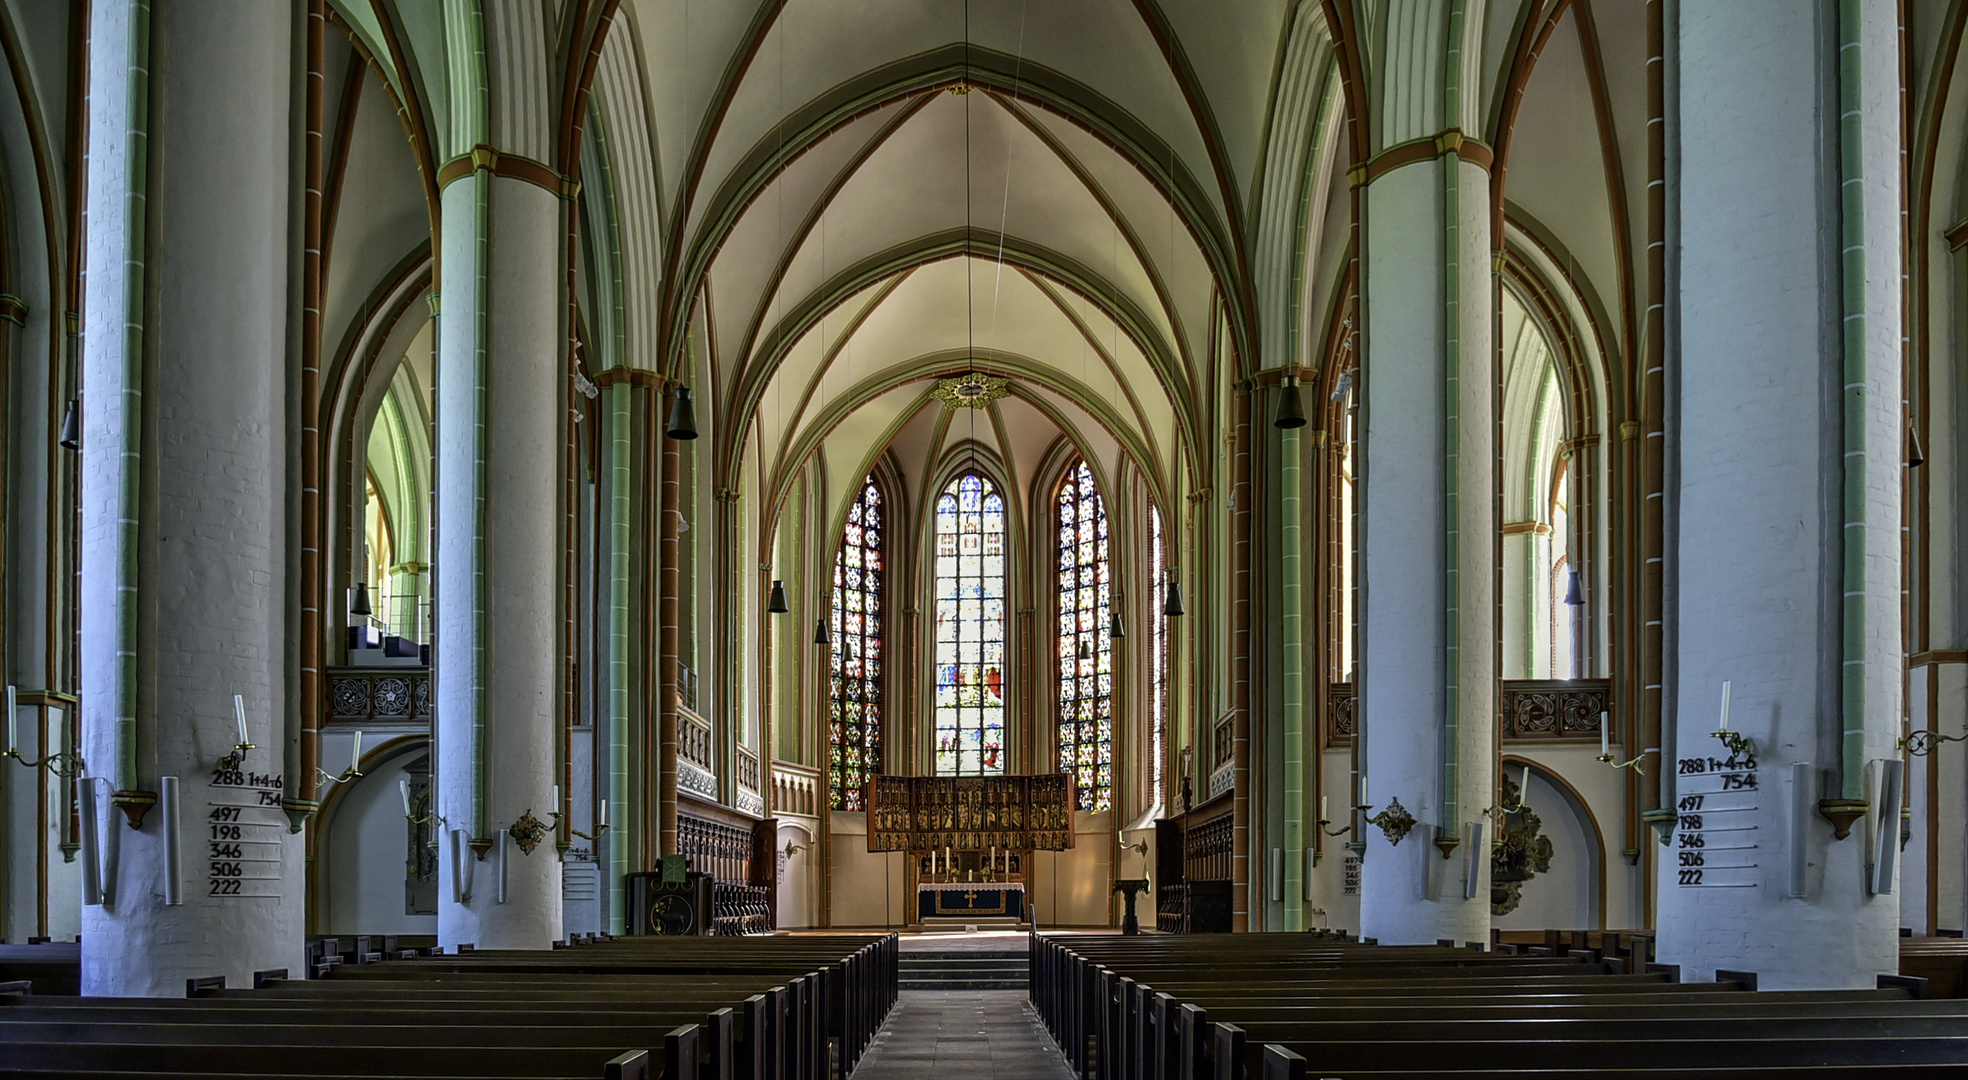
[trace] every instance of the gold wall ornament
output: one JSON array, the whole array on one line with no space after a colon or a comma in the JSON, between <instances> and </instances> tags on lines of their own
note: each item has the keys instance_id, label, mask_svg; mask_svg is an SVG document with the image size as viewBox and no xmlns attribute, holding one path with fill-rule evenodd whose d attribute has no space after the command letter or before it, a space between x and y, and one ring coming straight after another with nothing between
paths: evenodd
<instances>
[{"instance_id":1,"label":"gold wall ornament","mask_svg":"<svg viewBox=\"0 0 1968 1080\"><path fill-rule=\"evenodd\" d=\"M1541 821L1534 810L1522 803L1522 793L1507 775L1503 780L1502 801L1505 808L1515 804L1502 818L1492 853L1492 914L1498 916L1509 914L1521 904L1521 888L1524 883L1549 870L1554 852L1552 841L1541 833Z\"/></svg>"},{"instance_id":2,"label":"gold wall ornament","mask_svg":"<svg viewBox=\"0 0 1968 1080\"><path fill-rule=\"evenodd\" d=\"M529 855L547 835L548 826L529 809L509 827L508 832L523 854Z\"/></svg>"},{"instance_id":3,"label":"gold wall ornament","mask_svg":"<svg viewBox=\"0 0 1968 1080\"><path fill-rule=\"evenodd\" d=\"M1411 831L1417 823L1411 812L1401 805L1397 797L1390 801L1390 805L1378 815L1366 819L1369 823L1379 827L1392 845L1397 846Z\"/></svg>"},{"instance_id":4,"label":"gold wall ornament","mask_svg":"<svg viewBox=\"0 0 1968 1080\"><path fill-rule=\"evenodd\" d=\"M979 372L971 372L964 375L939 380L933 391L934 395L952 410L963 407L980 408L1008 395L1008 380Z\"/></svg>"}]
</instances>

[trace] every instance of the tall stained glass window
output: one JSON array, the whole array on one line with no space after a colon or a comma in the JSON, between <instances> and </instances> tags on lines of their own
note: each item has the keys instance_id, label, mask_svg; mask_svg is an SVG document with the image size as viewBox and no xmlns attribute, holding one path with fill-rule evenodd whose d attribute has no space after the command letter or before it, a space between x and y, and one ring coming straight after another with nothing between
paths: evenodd
<instances>
[{"instance_id":1,"label":"tall stained glass window","mask_svg":"<svg viewBox=\"0 0 1968 1080\"><path fill-rule=\"evenodd\" d=\"M881 770L882 733L883 495L871 476L849 511L834 571L831 618L831 796L834 809L863 811L866 779Z\"/></svg>"},{"instance_id":2,"label":"tall stained glass window","mask_svg":"<svg viewBox=\"0 0 1968 1080\"><path fill-rule=\"evenodd\" d=\"M936 552L935 577L936 645L934 717L935 769L937 775L998 775L1004 772L1006 581L1006 518L1004 500L989 479L972 471L952 480L935 503Z\"/></svg>"},{"instance_id":3,"label":"tall stained glass window","mask_svg":"<svg viewBox=\"0 0 1968 1080\"><path fill-rule=\"evenodd\" d=\"M1158 509L1152 506L1149 510L1150 524L1150 579L1154 584L1147 618L1151 626L1151 711L1153 788L1152 805L1164 805L1165 796L1168 651L1168 620L1162 615L1167 599L1167 578L1162 519Z\"/></svg>"},{"instance_id":4,"label":"tall stained glass window","mask_svg":"<svg viewBox=\"0 0 1968 1080\"><path fill-rule=\"evenodd\" d=\"M1057 622L1056 645L1059 696L1058 765L1074 776L1080 809L1098 812L1110 808L1112 791L1113 643L1108 631L1113 606L1108 519L1089 467L1083 460L1067 471L1057 493Z\"/></svg>"}]
</instances>

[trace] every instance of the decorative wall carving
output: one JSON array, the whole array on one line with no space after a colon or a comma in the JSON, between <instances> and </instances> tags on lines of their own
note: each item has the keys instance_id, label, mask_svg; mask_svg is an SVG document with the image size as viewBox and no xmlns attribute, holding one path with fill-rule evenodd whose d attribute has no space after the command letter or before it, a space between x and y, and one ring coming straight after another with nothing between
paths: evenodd
<instances>
[{"instance_id":1,"label":"decorative wall carving","mask_svg":"<svg viewBox=\"0 0 1968 1080\"><path fill-rule=\"evenodd\" d=\"M328 699L330 719L400 721L429 720L431 715L431 681L428 667L377 670L342 668L330 669L328 676Z\"/></svg>"},{"instance_id":2,"label":"decorative wall carving","mask_svg":"<svg viewBox=\"0 0 1968 1080\"><path fill-rule=\"evenodd\" d=\"M1503 739L1515 741L1570 740L1597 741L1601 712L1611 712L1610 680L1600 679L1580 680L1505 680L1501 685L1500 731ZM1352 683L1334 683L1330 685L1327 747L1346 747L1358 730L1357 701Z\"/></svg>"},{"instance_id":3,"label":"decorative wall carving","mask_svg":"<svg viewBox=\"0 0 1968 1080\"><path fill-rule=\"evenodd\" d=\"M1507 914L1519 907L1523 883L1549 870L1554 851L1551 840L1541 834L1541 821L1535 811L1521 803L1522 794L1515 782L1505 775L1500 793L1500 806L1516 808L1506 812L1500 830L1500 836L1492 856L1492 913L1499 916Z\"/></svg>"}]
</instances>

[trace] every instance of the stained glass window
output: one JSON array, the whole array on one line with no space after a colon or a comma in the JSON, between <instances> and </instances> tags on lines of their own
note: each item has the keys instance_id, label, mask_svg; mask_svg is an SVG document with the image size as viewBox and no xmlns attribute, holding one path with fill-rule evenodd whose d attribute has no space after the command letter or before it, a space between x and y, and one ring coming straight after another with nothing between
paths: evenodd
<instances>
[{"instance_id":1,"label":"stained glass window","mask_svg":"<svg viewBox=\"0 0 1968 1080\"><path fill-rule=\"evenodd\" d=\"M936 549L935 570L936 643L934 716L935 770L937 775L998 775L1004 772L1006 581L1006 518L1004 500L989 479L972 471L953 480L935 502Z\"/></svg>"},{"instance_id":2,"label":"stained glass window","mask_svg":"<svg viewBox=\"0 0 1968 1080\"><path fill-rule=\"evenodd\" d=\"M1150 505L1150 580L1154 583L1148 616L1151 630L1151 704L1153 791L1151 805L1164 805L1165 790L1168 651L1168 620L1161 615L1167 600L1167 580L1162 519L1158 509Z\"/></svg>"},{"instance_id":3,"label":"stained glass window","mask_svg":"<svg viewBox=\"0 0 1968 1080\"><path fill-rule=\"evenodd\" d=\"M849 511L834 571L831 619L831 795L833 808L854 812L863 809L867 776L880 772L882 751L882 707L883 495L871 476Z\"/></svg>"},{"instance_id":4,"label":"stained glass window","mask_svg":"<svg viewBox=\"0 0 1968 1080\"><path fill-rule=\"evenodd\" d=\"M1108 519L1089 467L1083 461L1067 471L1057 493L1057 648L1059 701L1058 751L1060 768L1074 775L1080 809L1097 812L1109 809L1112 792L1112 717L1114 653L1108 630L1113 606Z\"/></svg>"}]
</instances>

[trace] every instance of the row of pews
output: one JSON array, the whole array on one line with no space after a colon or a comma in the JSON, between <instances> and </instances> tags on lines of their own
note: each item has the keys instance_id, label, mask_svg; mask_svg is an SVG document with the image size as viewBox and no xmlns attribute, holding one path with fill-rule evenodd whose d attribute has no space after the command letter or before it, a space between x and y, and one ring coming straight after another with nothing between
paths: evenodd
<instances>
[{"instance_id":1,"label":"row of pews","mask_svg":"<svg viewBox=\"0 0 1968 1080\"><path fill-rule=\"evenodd\" d=\"M289 980L280 972L259 973L254 989L226 989L220 980L192 980L185 999L42 997L20 984L0 985L0 1077L47 1080L106 1076L184 1080L380 1077L590 1080L820 1080L848 1073L896 1000L898 940L891 934L732 938L642 938L591 940L551 951L479 951L330 966L322 979Z\"/></svg>"},{"instance_id":2,"label":"row of pews","mask_svg":"<svg viewBox=\"0 0 1968 1080\"><path fill-rule=\"evenodd\" d=\"M1549 956L1550 946L1524 944L1525 956L1472 946L1381 946L1308 933L1192 936L1038 936L1030 960L1033 1003L1079 1076L1088 1080L1419 1080L1476 1075L1674 1080L1698 1076L1825 1078L1877 1073L1890 1078L1968 1075L1968 1001L1919 999L1906 985L1873 990L1748 992L1741 982L1678 983L1671 970L1627 971L1630 960L1644 960L1644 947L1627 958L1596 957L1585 947Z\"/></svg>"}]
</instances>

